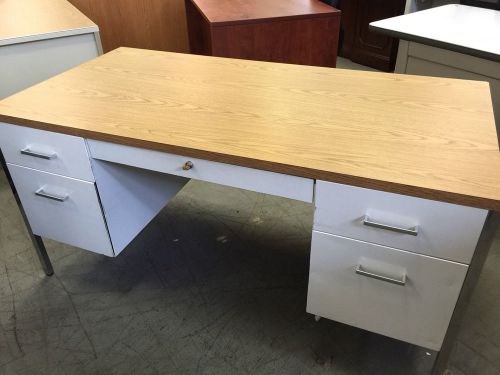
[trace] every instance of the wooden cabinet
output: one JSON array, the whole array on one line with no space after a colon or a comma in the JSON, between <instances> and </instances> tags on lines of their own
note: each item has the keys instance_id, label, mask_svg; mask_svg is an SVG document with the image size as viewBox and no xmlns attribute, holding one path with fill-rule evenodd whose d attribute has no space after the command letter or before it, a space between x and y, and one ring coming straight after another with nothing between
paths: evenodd
<instances>
[{"instance_id":1,"label":"wooden cabinet","mask_svg":"<svg viewBox=\"0 0 500 375\"><path fill-rule=\"evenodd\" d=\"M335 67L336 61L340 20L340 11L317 0L253 0L242 2L236 2L228 0L186 0L186 5L191 53L199 54L255 60L320 66Z\"/></svg>"},{"instance_id":2,"label":"wooden cabinet","mask_svg":"<svg viewBox=\"0 0 500 375\"><path fill-rule=\"evenodd\" d=\"M375 21L404 14L405 0L342 0L339 6L342 12L341 38L339 55L350 59L354 62L384 71L390 71L394 70L397 52L397 44L398 40L369 30L369 23Z\"/></svg>"},{"instance_id":3,"label":"wooden cabinet","mask_svg":"<svg viewBox=\"0 0 500 375\"><path fill-rule=\"evenodd\" d=\"M97 0L68 0L97 24L101 31L101 36L104 53L121 46L178 52L188 52L188 47L185 10L183 0L115 0L111 1Z\"/></svg>"}]
</instances>

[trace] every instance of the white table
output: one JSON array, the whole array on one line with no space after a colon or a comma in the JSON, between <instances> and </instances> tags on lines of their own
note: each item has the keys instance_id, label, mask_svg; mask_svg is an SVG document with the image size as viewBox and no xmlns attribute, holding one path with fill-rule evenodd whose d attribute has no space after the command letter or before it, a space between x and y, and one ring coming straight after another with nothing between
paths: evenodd
<instances>
[{"instance_id":1,"label":"white table","mask_svg":"<svg viewBox=\"0 0 500 375\"><path fill-rule=\"evenodd\" d=\"M500 11L453 4L430 9L370 23L371 28L385 34L400 38L400 42L395 72L400 73L488 81L491 88L493 104L496 118L497 128L500 128Z\"/></svg>"}]
</instances>

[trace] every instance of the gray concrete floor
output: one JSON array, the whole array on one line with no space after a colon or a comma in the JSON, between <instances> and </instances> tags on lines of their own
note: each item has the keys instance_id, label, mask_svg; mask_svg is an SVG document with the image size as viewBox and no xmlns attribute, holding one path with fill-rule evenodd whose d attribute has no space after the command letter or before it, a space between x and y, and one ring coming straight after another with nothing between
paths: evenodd
<instances>
[{"instance_id":1,"label":"gray concrete floor","mask_svg":"<svg viewBox=\"0 0 500 375\"><path fill-rule=\"evenodd\" d=\"M55 269L55 276L44 276L3 173L0 175L0 374L352 374L427 374L435 355L421 348L324 319L317 322L305 312L311 227L313 208L308 204L211 184L192 181L150 224L119 257L112 259L47 240L46 244ZM497 238L474 296L452 358L452 374L500 374L500 287L500 239Z\"/></svg>"}]
</instances>

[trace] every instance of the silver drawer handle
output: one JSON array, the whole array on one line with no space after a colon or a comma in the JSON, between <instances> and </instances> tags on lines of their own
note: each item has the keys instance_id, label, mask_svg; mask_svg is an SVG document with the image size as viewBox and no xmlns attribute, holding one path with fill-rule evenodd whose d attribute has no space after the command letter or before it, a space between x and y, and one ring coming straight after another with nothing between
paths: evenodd
<instances>
[{"instance_id":1,"label":"silver drawer handle","mask_svg":"<svg viewBox=\"0 0 500 375\"><path fill-rule=\"evenodd\" d=\"M379 280L384 281L402 286L405 286L407 277L405 273L405 275L403 275L401 279L397 279L385 276L380 275L367 271L363 270L361 265L358 265L355 270L356 274L357 274L375 279Z\"/></svg>"},{"instance_id":2,"label":"silver drawer handle","mask_svg":"<svg viewBox=\"0 0 500 375\"><path fill-rule=\"evenodd\" d=\"M39 188L35 193L35 195L49 199L61 202L64 202L68 197L68 195L61 196L52 194L45 192L43 188Z\"/></svg>"},{"instance_id":3,"label":"silver drawer handle","mask_svg":"<svg viewBox=\"0 0 500 375\"><path fill-rule=\"evenodd\" d=\"M368 215L365 215L363 222L364 225L391 231L409 235L416 236L418 235L418 226L417 226L410 228L403 228L389 225L376 222L371 220Z\"/></svg>"},{"instance_id":4,"label":"silver drawer handle","mask_svg":"<svg viewBox=\"0 0 500 375\"><path fill-rule=\"evenodd\" d=\"M57 157L57 154L55 153L49 154L41 152L31 150L29 147L26 148L20 151L22 153L21 154L35 157L48 160L53 159Z\"/></svg>"}]
</instances>

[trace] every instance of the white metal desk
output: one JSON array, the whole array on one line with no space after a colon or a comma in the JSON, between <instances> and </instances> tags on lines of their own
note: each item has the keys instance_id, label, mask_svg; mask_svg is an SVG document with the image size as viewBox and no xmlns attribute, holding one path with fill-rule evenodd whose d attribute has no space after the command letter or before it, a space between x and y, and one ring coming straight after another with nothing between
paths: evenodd
<instances>
[{"instance_id":1,"label":"white metal desk","mask_svg":"<svg viewBox=\"0 0 500 375\"><path fill-rule=\"evenodd\" d=\"M500 210L500 160L489 91L486 83L436 78L351 71L167 53L121 48L8 98L0 102L0 146L32 233L110 256L117 256L190 178L306 201L315 205L307 306L308 312L441 352L435 370L442 368L459 318L486 256L499 216L493 212Z\"/></svg>"}]
</instances>

